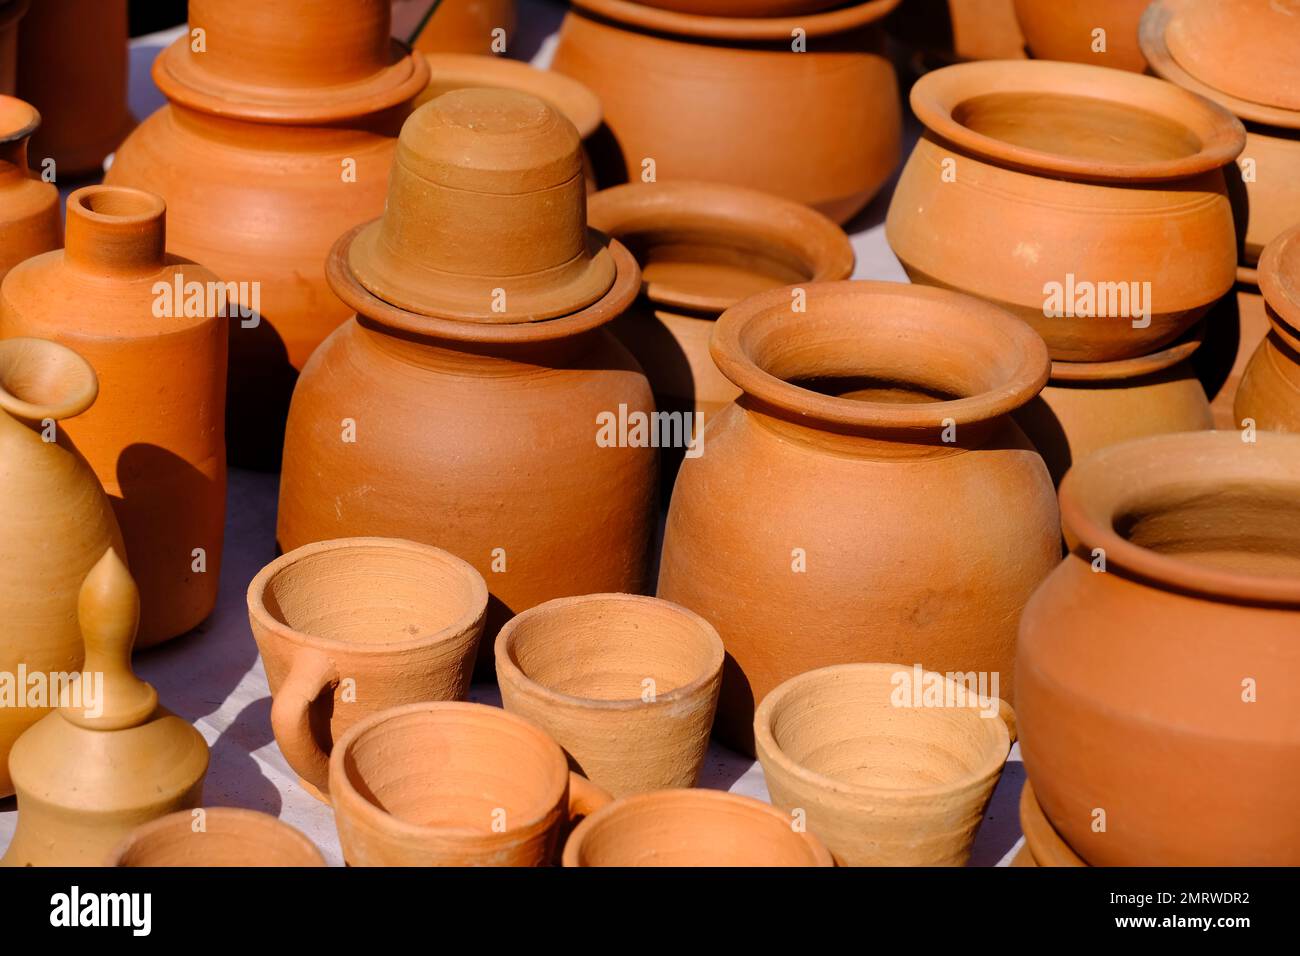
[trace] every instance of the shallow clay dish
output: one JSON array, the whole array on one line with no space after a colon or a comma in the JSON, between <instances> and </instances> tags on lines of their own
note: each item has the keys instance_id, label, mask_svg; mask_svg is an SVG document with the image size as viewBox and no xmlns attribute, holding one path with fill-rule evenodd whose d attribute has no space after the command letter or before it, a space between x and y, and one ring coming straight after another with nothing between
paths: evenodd
<instances>
[{"instance_id":1,"label":"shallow clay dish","mask_svg":"<svg viewBox=\"0 0 1300 956\"><path fill-rule=\"evenodd\" d=\"M174 813L137 828L110 853L105 865L113 867L324 867L326 863L318 848L301 832L270 815L240 808L216 807Z\"/></svg>"}]
</instances>

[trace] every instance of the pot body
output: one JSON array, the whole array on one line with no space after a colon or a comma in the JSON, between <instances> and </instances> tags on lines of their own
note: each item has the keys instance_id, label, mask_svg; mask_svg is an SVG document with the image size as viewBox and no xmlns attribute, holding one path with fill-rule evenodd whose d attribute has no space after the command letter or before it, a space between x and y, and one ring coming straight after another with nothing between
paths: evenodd
<instances>
[{"instance_id":1,"label":"pot body","mask_svg":"<svg viewBox=\"0 0 1300 956\"><path fill-rule=\"evenodd\" d=\"M1143 73L1148 65L1138 43L1138 24L1149 0L1014 0L1015 13L1032 55L1039 59L1079 62ZM1104 30L1104 50L1093 49L1102 39L1093 35L1096 29Z\"/></svg>"},{"instance_id":2,"label":"pot body","mask_svg":"<svg viewBox=\"0 0 1300 956\"><path fill-rule=\"evenodd\" d=\"M1235 196L1240 230L1244 222L1242 262L1250 267L1257 263L1264 247L1278 235L1300 222L1300 130L1289 130L1263 125L1246 120L1246 147L1238 162L1242 169L1242 183L1229 183L1233 189L1244 188L1244 204Z\"/></svg>"},{"instance_id":3,"label":"pot body","mask_svg":"<svg viewBox=\"0 0 1300 956\"><path fill-rule=\"evenodd\" d=\"M1234 418L1239 422L1247 418L1253 419L1257 427L1277 431L1300 432L1300 351L1275 332L1269 334L1259 346L1247 367L1235 397Z\"/></svg>"},{"instance_id":4,"label":"pot body","mask_svg":"<svg viewBox=\"0 0 1300 956\"><path fill-rule=\"evenodd\" d=\"M413 45L415 49L424 52L453 52L477 54L505 53L515 31L516 19L515 0L441 0ZM493 50L493 30L500 28L505 31L506 50Z\"/></svg>"},{"instance_id":5,"label":"pot body","mask_svg":"<svg viewBox=\"0 0 1300 956\"><path fill-rule=\"evenodd\" d=\"M61 245L61 224L58 189L53 185L27 176L25 168L8 167L0 160L0 220L0 281L15 266L26 259L57 248Z\"/></svg>"}]
</instances>

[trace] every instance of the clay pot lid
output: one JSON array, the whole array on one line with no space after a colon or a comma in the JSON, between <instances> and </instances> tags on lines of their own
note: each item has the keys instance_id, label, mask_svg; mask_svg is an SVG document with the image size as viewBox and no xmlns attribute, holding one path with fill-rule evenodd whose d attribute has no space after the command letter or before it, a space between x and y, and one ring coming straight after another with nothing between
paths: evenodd
<instances>
[{"instance_id":1,"label":"clay pot lid","mask_svg":"<svg viewBox=\"0 0 1300 956\"><path fill-rule=\"evenodd\" d=\"M16 143L26 139L33 135L40 125L41 117L35 107L23 100L7 95L0 95L0 144Z\"/></svg>"},{"instance_id":2,"label":"clay pot lid","mask_svg":"<svg viewBox=\"0 0 1300 956\"><path fill-rule=\"evenodd\" d=\"M962 149L1002 165L1037 173L1095 182L1162 182L1212 172L1235 160L1245 147L1245 130L1237 118L1221 106L1161 79L1093 65L1038 60L969 62L946 67L922 76L913 87L909 98L916 117L931 131ZM1077 118L1077 149L1046 149L1023 142L1040 140L1063 120ZM1138 136L1121 139L1112 125L1125 119ZM985 134L980 127L999 126L999 135Z\"/></svg>"},{"instance_id":3,"label":"clay pot lid","mask_svg":"<svg viewBox=\"0 0 1300 956\"><path fill-rule=\"evenodd\" d=\"M671 308L716 315L759 290L736 285L735 268L727 263L710 269L707 261L653 263L655 236L663 236L667 242L707 245L732 255L780 257L783 265L806 274L808 283L845 280L854 272L855 256L850 240L837 224L810 207L756 190L717 183L673 180L664 182L626 184L603 190L588 199L589 224L632 248L642 267L643 292L651 302ZM787 280L773 280L766 287L785 285Z\"/></svg>"},{"instance_id":4,"label":"clay pot lid","mask_svg":"<svg viewBox=\"0 0 1300 956\"><path fill-rule=\"evenodd\" d=\"M1300 350L1300 226L1295 226L1270 241L1261 254L1258 272L1260 288L1273 315L1272 325L1276 333L1284 338L1293 349Z\"/></svg>"},{"instance_id":5,"label":"clay pot lid","mask_svg":"<svg viewBox=\"0 0 1300 956\"><path fill-rule=\"evenodd\" d=\"M1051 381L1092 382L1134 378L1153 374L1172 367L1189 358L1200 348L1204 338L1205 324L1203 319L1175 342L1166 347L1148 355L1116 360L1093 362L1076 362L1052 361Z\"/></svg>"},{"instance_id":6,"label":"clay pot lid","mask_svg":"<svg viewBox=\"0 0 1300 956\"><path fill-rule=\"evenodd\" d=\"M1026 844L1034 860L1039 866L1054 867L1076 867L1089 865L1073 851L1052 825L1037 800L1030 781L1026 779L1023 785L1019 805L1019 817Z\"/></svg>"},{"instance_id":7,"label":"clay pot lid","mask_svg":"<svg viewBox=\"0 0 1300 956\"><path fill-rule=\"evenodd\" d=\"M0 410L22 421L39 422L49 419L60 421L77 416L91 407L97 398L98 382L94 369L83 357L71 349L51 340L21 337L0 340Z\"/></svg>"},{"instance_id":8,"label":"clay pot lid","mask_svg":"<svg viewBox=\"0 0 1300 956\"><path fill-rule=\"evenodd\" d=\"M795 30L802 30L807 37L832 35L862 27L882 19L896 8L902 0L874 0L801 16L768 17L703 16L622 0L573 0L572 6L610 20L649 31L699 38L744 41L782 41L789 43Z\"/></svg>"}]
</instances>

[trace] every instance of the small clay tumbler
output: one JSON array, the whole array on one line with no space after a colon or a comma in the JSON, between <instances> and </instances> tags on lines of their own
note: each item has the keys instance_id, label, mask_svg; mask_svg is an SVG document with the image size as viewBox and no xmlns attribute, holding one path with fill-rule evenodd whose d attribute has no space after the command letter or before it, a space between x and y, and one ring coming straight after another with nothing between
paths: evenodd
<instances>
[{"instance_id":1,"label":"small clay tumbler","mask_svg":"<svg viewBox=\"0 0 1300 956\"><path fill-rule=\"evenodd\" d=\"M301 832L270 815L246 809L221 807L175 812L137 828L112 851L105 864L112 867L324 867L326 863L317 847Z\"/></svg>"}]
</instances>

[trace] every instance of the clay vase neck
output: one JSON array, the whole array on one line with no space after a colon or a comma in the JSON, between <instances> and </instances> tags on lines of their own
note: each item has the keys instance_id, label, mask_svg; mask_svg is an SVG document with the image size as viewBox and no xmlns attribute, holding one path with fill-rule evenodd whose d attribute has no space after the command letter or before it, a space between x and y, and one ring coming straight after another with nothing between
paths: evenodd
<instances>
[{"instance_id":1,"label":"clay vase neck","mask_svg":"<svg viewBox=\"0 0 1300 956\"><path fill-rule=\"evenodd\" d=\"M87 187L74 193L68 200L64 262L68 268L81 273L119 278L151 275L160 272L166 264L165 239L165 204L161 197L143 191L118 187Z\"/></svg>"},{"instance_id":2,"label":"clay vase neck","mask_svg":"<svg viewBox=\"0 0 1300 956\"><path fill-rule=\"evenodd\" d=\"M28 145L31 137L40 124L40 117L37 111L27 103L12 97L0 96L0 186L12 180L29 179L28 160Z\"/></svg>"}]
</instances>

